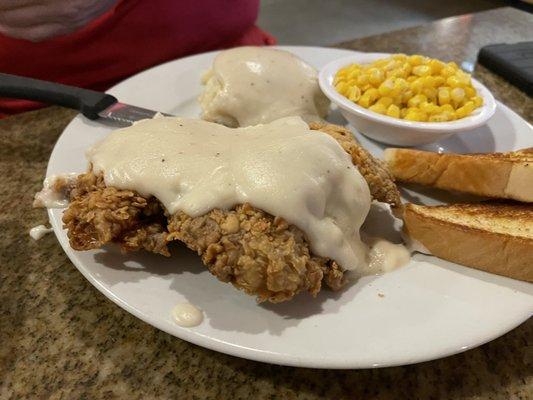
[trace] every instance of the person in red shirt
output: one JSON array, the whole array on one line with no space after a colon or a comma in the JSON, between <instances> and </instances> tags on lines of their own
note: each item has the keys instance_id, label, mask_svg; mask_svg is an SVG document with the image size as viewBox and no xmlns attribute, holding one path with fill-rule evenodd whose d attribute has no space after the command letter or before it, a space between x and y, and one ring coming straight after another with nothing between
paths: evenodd
<instances>
[{"instance_id":1,"label":"person in red shirt","mask_svg":"<svg viewBox=\"0 0 533 400\"><path fill-rule=\"evenodd\" d=\"M275 39L254 25L258 14L259 0L20 0L0 0L0 72L47 80L102 91L130 75L166 61L197 53L242 45L269 45L275 43ZM41 104L24 100L10 99L0 99L0 118L12 114L37 108Z\"/></svg>"}]
</instances>

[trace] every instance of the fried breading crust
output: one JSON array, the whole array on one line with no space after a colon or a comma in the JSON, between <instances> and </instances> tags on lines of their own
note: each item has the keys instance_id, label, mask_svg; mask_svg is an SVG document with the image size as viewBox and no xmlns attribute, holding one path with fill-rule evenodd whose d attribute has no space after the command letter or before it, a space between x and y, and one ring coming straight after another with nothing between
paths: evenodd
<instances>
[{"instance_id":1,"label":"fried breading crust","mask_svg":"<svg viewBox=\"0 0 533 400\"><path fill-rule=\"evenodd\" d=\"M89 172L79 176L76 187L70 192L70 204L64 214L63 219L72 248L82 250L98 248L109 242L117 243L127 252L141 249L169 256L168 243L175 240L181 241L201 256L203 262L219 280L230 283L249 294L257 295L258 301L282 302L302 291L307 291L314 295L319 292L323 281L335 291L343 284L343 272L336 263L325 258L312 255L303 232L281 218L276 218L248 204L240 205L230 211L215 209L200 217L191 217L182 212L170 216L165 214L160 203L153 197L146 199L132 191L106 187L102 176Z\"/></svg>"},{"instance_id":2,"label":"fried breading crust","mask_svg":"<svg viewBox=\"0 0 533 400\"><path fill-rule=\"evenodd\" d=\"M118 242L124 250L131 251L142 249L167 256L171 255L167 249L166 232L166 220L160 203L153 197L147 199L131 191L117 189L113 187L106 187L102 176L89 172L78 176L75 187L69 193L70 203L63 216L64 225L68 230L67 234L72 248L76 250L86 250L98 248L109 242Z\"/></svg>"},{"instance_id":3,"label":"fried breading crust","mask_svg":"<svg viewBox=\"0 0 533 400\"><path fill-rule=\"evenodd\" d=\"M344 271L333 260L313 255L303 232L281 218L273 216L248 204L237 205L232 211L215 209L200 217L191 217L182 212L169 216L155 197L146 198L132 191L106 187L102 176L90 171L79 176L74 187L70 189L70 204L64 214L63 219L72 248L79 250L95 249L112 242L119 244L124 251L145 250L169 256L168 243L179 240L198 253L212 274L222 281L230 283L249 294L257 296L258 301L282 302L290 299L303 290L315 295L320 291L323 282L332 289L338 290L344 282ZM387 202L394 206L400 206L399 193L390 175L384 166L359 145L348 130L335 125L311 124L311 129L320 130L334 137L351 156L354 163L368 183L374 199Z\"/></svg>"},{"instance_id":4,"label":"fried breading crust","mask_svg":"<svg viewBox=\"0 0 533 400\"><path fill-rule=\"evenodd\" d=\"M339 266L334 262L325 258L312 255L311 251L302 231L281 218L272 216L248 204L243 204L230 211L224 211L216 209L201 217L192 218L182 212L170 216L168 226L170 240L180 240L201 256L203 262L216 277L224 282L230 282L236 287L252 295L257 295L259 301L281 302L290 299L298 292L307 291L314 295L319 293L323 279L333 289L339 289L343 282L343 273Z\"/></svg>"},{"instance_id":5,"label":"fried breading crust","mask_svg":"<svg viewBox=\"0 0 533 400\"><path fill-rule=\"evenodd\" d=\"M394 182L394 178L384 162L374 157L363 147L356 140L351 131L344 127L326 123L314 122L309 124L311 130L319 130L333 137L351 157L353 163L367 182L373 199L378 201L387 203L397 208L402 206L399 190Z\"/></svg>"}]
</instances>

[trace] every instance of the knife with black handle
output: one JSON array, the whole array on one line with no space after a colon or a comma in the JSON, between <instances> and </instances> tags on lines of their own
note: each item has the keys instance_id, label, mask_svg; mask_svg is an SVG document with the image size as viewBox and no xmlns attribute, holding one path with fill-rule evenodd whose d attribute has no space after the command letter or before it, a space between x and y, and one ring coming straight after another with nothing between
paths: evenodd
<instances>
[{"instance_id":1,"label":"knife with black handle","mask_svg":"<svg viewBox=\"0 0 533 400\"><path fill-rule=\"evenodd\" d=\"M0 97L23 99L36 101L75 109L91 120L104 119L123 125L130 125L134 122L143 119L152 118L159 112L119 102L114 96L105 93L56 83L8 74L0 73Z\"/></svg>"}]
</instances>

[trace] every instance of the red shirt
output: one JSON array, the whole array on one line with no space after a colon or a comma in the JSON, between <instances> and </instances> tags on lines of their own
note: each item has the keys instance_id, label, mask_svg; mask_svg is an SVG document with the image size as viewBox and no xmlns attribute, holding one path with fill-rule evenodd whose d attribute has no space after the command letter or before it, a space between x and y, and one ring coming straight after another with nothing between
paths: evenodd
<instances>
[{"instance_id":1,"label":"red shirt","mask_svg":"<svg viewBox=\"0 0 533 400\"><path fill-rule=\"evenodd\" d=\"M255 45L274 44L274 38L260 30L254 25L257 17L259 0L123 0L115 7L80 30L70 34L37 43L8 37L0 34L0 71L13 74L63 83L103 91L118 81L154 65L191 54L241 45ZM39 107L38 103L12 99L0 99L0 117Z\"/></svg>"}]
</instances>

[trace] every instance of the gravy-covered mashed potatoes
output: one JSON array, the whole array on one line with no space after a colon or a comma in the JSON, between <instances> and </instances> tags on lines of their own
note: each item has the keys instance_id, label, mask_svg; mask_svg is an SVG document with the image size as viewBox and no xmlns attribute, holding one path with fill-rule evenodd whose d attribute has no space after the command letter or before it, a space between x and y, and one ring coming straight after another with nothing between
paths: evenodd
<instances>
[{"instance_id":1,"label":"gravy-covered mashed potatoes","mask_svg":"<svg viewBox=\"0 0 533 400\"><path fill-rule=\"evenodd\" d=\"M286 116L299 116L308 122L326 117L329 109L329 101L319 88L316 70L293 54L282 50L257 47L240 47L221 52L215 59L213 66L203 77L204 91L199 99L204 120L220 123L229 127L242 127L267 123Z\"/></svg>"}]
</instances>

